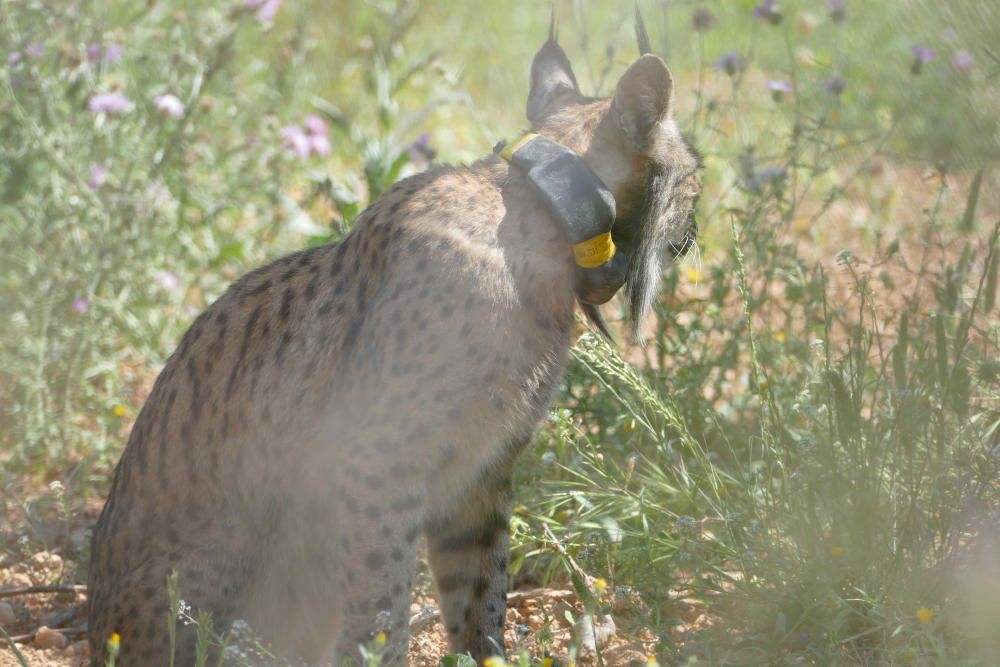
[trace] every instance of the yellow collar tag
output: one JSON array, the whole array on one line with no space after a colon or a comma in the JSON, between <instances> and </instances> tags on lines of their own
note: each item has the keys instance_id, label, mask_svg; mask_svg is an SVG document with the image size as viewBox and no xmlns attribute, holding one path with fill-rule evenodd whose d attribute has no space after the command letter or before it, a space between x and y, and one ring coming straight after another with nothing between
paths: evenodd
<instances>
[{"instance_id":1,"label":"yellow collar tag","mask_svg":"<svg viewBox=\"0 0 1000 667\"><path fill-rule=\"evenodd\" d=\"M602 266L614 257L616 249L610 232L606 232L592 238L574 245L573 250L576 264L584 268L590 269Z\"/></svg>"},{"instance_id":2,"label":"yellow collar tag","mask_svg":"<svg viewBox=\"0 0 1000 667\"><path fill-rule=\"evenodd\" d=\"M504 147L499 153L502 158L508 162L512 161L515 152L528 143L540 135L533 133L526 133L518 139Z\"/></svg>"}]
</instances>

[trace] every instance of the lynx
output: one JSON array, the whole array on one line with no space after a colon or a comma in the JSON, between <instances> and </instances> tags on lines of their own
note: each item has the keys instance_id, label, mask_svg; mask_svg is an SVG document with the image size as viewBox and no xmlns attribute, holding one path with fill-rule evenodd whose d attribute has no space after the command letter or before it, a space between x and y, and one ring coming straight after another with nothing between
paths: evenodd
<instances>
[{"instance_id":1,"label":"lynx","mask_svg":"<svg viewBox=\"0 0 1000 667\"><path fill-rule=\"evenodd\" d=\"M365 211L342 242L292 254L242 277L194 321L160 375L133 428L94 533L90 575L89 629L93 666L104 666L109 635L121 635L120 667L169 664L167 577L176 571L181 595L192 608L211 612L217 628L243 619L281 654L312 664L338 664L381 630L387 635L382 664L406 665L407 619L419 537L424 536L451 648L480 659L503 653L512 466L544 415L575 333L574 259L565 232L510 163L492 154L466 167L435 167L397 183ZM610 99L583 96L566 55L551 34L532 62L527 111L531 131L577 153L613 195L618 209L612 241L629 260L624 294L636 332L651 305L663 267L691 246L696 232L693 212L700 189L697 156L681 136L672 117L673 81L664 60L646 52L625 71ZM176 665L193 663L194 637L182 630L176 639ZM603 330L600 311L589 304L583 310Z\"/></svg>"}]
</instances>

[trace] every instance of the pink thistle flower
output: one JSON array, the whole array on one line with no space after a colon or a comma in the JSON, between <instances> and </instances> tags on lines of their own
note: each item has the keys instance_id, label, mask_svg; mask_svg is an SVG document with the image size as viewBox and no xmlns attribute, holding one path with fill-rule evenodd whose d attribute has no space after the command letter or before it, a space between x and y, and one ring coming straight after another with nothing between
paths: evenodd
<instances>
[{"instance_id":1,"label":"pink thistle flower","mask_svg":"<svg viewBox=\"0 0 1000 667\"><path fill-rule=\"evenodd\" d=\"M327 136L328 134L328 129L326 121L322 117L317 114L308 114L305 117L303 122L305 129L309 134Z\"/></svg>"},{"instance_id":2,"label":"pink thistle flower","mask_svg":"<svg viewBox=\"0 0 1000 667\"><path fill-rule=\"evenodd\" d=\"M172 272L164 270L157 273L154 280L163 288L168 291L174 291L178 289L180 285L179 278Z\"/></svg>"},{"instance_id":3,"label":"pink thistle flower","mask_svg":"<svg viewBox=\"0 0 1000 667\"><path fill-rule=\"evenodd\" d=\"M246 0L245 5L247 8L256 10L258 20L262 22L269 22L274 19L282 4L283 0Z\"/></svg>"},{"instance_id":4,"label":"pink thistle flower","mask_svg":"<svg viewBox=\"0 0 1000 667\"><path fill-rule=\"evenodd\" d=\"M72 309L77 313L84 314L88 312L90 305L88 300L84 297L78 297L73 301L72 305Z\"/></svg>"},{"instance_id":5,"label":"pink thistle flower","mask_svg":"<svg viewBox=\"0 0 1000 667\"><path fill-rule=\"evenodd\" d=\"M303 159L309 156L311 147L308 134L302 128L296 125L287 125L280 130L280 134L285 140L283 146L297 157Z\"/></svg>"},{"instance_id":6,"label":"pink thistle flower","mask_svg":"<svg viewBox=\"0 0 1000 667\"><path fill-rule=\"evenodd\" d=\"M90 166L90 173L89 184L92 189L96 190L101 188L106 182L108 173L106 168L103 164L95 163Z\"/></svg>"},{"instance_id":7,"label":"pink thistle flower","mask_svg":"<svg viewBox=\"0 0 1000 667\"><path fill-rule=\"evenodd\" d=\"M88 102L88 108L91 112L98 113L124 113L132 110L133 106L132 102L123 94L119 92L111 92L109 93L102 93L92 96Z\"/></svg>"},{"instance_id":8,"label":"pink thistle flower","mask_svg":"<svg viewBox=\"0 0 1000 667\"><path fill-rule=\"evenodd\" d=\"M326 135L314 134L308 136L309 148L311 153L318 156L323 156L327 155L331 152L332 148L330 140Z\"/></svg>"},{"instance_id":9,"label":"pink thistle flower","mask_svg":"<svg viewBox=\"0 0 1000 667\"><path fill-rule=\"evenodd\" d=\"M969 50L962 49L955 52L951 61L954 68L963 72L967 72L973 68L975 64L975 59Z\"/></svg>"}]
</instances>

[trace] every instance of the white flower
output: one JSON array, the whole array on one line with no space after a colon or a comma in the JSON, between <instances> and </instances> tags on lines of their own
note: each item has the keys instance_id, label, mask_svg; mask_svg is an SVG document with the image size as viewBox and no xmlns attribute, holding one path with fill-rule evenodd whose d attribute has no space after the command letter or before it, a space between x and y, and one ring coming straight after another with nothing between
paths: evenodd
<instances>
[{"instance_id":1,"label":"white flower","mask_svg":"<svg viewBox=\"0 0 1000 667\"><path fill-rule=\"evenodd\" d=\"M166 93L154 97L154 103L157 109L163 113L174 118L182 118L185 112L185 107L182 101L176 96L170 93Z\"/></svg>"}]
</instances>

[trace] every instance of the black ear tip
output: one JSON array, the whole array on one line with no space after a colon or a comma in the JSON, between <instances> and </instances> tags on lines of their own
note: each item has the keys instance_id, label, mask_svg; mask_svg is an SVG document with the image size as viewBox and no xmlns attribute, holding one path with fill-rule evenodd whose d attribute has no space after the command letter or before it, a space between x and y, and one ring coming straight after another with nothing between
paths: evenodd
<instances>
[{"instance_id":1,"label":"black ear tip","mask_svg":"<svg viewBox=\"0 0 1000 667\"><path fill-rule=\"evenodd\" d=\"M548 41L551 42L558 42L558 26L556 20L556 16L554 2L550 7L550 23Z\"/></svg>"}]
</instances>

